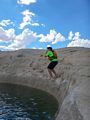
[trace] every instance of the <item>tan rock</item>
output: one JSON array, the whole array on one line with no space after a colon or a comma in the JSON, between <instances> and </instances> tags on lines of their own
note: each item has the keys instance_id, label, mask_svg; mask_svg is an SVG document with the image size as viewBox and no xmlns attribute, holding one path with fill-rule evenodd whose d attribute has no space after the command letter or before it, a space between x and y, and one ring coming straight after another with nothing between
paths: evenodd
<instances>
[{"instance_id":1,"label":"tan rock","mask_svg":"<svg viewBox=\"0 0 90 120\"><path fill-rule=\"evenodd\" d=\"M32 49L21 50L10 52L0 52L0 82L7 82L17 84L21 84L44 90L50 93L56 97L59 103L59 108L56 114L56 120L90 120L90 49L88 48L62 48L64 49L59 49L57 50L59 59L59 63L55 68L59 76L53 83L53 81L48 79L48 75L47 70L48 60L41 55L46 51L42 50L30 50Z\"/></svg>"}]
</instances>

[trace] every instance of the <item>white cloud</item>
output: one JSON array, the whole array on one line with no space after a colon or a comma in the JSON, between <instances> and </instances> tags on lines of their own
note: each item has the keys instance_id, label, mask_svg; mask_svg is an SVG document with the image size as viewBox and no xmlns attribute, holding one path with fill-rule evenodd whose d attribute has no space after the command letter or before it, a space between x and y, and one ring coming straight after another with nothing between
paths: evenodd
<instances>
[{"instance_id":1,"label":"white cloud","mask_svg":"<svg viewBox=\"0 0 90 120\"><path fill-rule=\"evenodd\" d=\"M26 16L27 15L35 16L35 14L31 12L27 9L28 10L23 11L22 14Z\"/></svg>"},{"instance_id":2,"label":"white cloud","mask_svg":"<svg viewBox=\"0 0 90 120\"><path fill-rule=\"evenodd\" d=\"M41 26L45 27L45 24L41 24Z\"/></svg>"},{"instance_id":3,"label":"white cloud","mask_svg":"<svg viewBox=\"0 0 90 120\"><path fill-rule=\"evenodd\" d=\"M32 26L40 26L40 24L38 23L32 23Z\"/></svg>"},{"instance_id":4,"label":"white cloud","mask_svg":"<svg viewBox=\"0 0 90 120\"><path fill-rule=\"evenodd\" d=\"M38 49L35 47L31 48L34 49Z\"/></svg>"},{"instance_id":5,"label":"white cloud","mask_svg":"<svg viewBox=\"0 0 90 120\"><path fill-rule=\"evenodd\" d=\"M26 48L26 46L30 44L36 40L36 33L35 33L32 31L28 29L25 29L21 34L17 35L15 39L12 44L8 46L8 48L14 50L12 49L16 50L14 49L18 50L16 49Z\"/></svg>"},{"instance_id":6,"label":"white cloud","mask_svg":"<svg viewBox=\"0 0 90 120\"><path fill-rule=\"evenodd\" d=\"M56 43L65 41L65 37L60 34L62 33L58 33L55 37L55 39L52 43L52 44L56 44Z\"/></svg>"},{"instance_id":7,"label":"white cloud","mask_svg":"<svg viewBox=\"0 0 90 120\"><path fill-rule=\"evenodd\" d=\"M15 30L13 29L9 29L5 31L7 32L6 33L9 38L10 39L14 39L15 37Z\"/></svg>"},{"instance_id":8,"label":"white cloud","mask_svg":"<svg viewBox=\"0 0 90 120\"><path fill-rule=\"evenodd\" d=\"M44 49L40 47L39 49Z\"/></svg>"},{"instance_id":9,"label":"white cloud","mask_svg":"<svg viewBox=\"0 0 90 120\"><path fill-rule=\"evenodd\" d=\"M20 4L25 5L29 5L33 3L36 3L36 0L18 0L17 3Z\"/></svg>"},{"instance_id":10,"label":"white cloud","mask_svg":"<svg viewBox=\"0 0 90 120\"><path fill-rule=\"evenodd\" d=\"M90 48L90 40L86 39L84 39L80 38L80 33L78 32L77 31L74 35L72 32L73 37L71 37L71 41L72 40L67 46L68 47L86 47Z\"/></svg>"},{"instance_id":11,"label":"white cloud","mask_svg":"<svg viewBox=\"0 0 90 120\"><path fill-rule=\"evenodd\" d=\"M5 27L11 24L12 24L14 23L10 21L12 20L7 19L9 20L2 20L0 23L1 26L5 26Z\"/></svg>"},{"instance_id":12,"label":"white cloud","mask_svg":"<svg viewBox=\"0 0 90 120\"><path fill-rule=\"evenodd\" d=\"M32 49L44 49L40 47L41 48L37 47L33 47Z\"/></svg>"},{"instance_id":13,"label":"white cloud","mask_svg":"<svg viewBox=\"0 0 90 120\"><path fill-rule=\"evenodd\" d=\"M32 16L34 16L36 15L28 10L26 10L22 12L22 15L24 15L23 20L23 22L21 23L19 28L22 29L27 25L31 23L32 21Z\"/></svg>"},{"instance_id":14,"label":"white cloud","mask_svg":"<svg viewBox=\"0 0 90 120\"><path fill-rule=\"evenodd\" d=\"M74 34L73 35L72 31L70 31L68 37L69 40L72 40L72 38Z\"/></svg>"},{"instance_id":15,"label":"white cloud","mask_svg":"<svg viewBox=\"0 0 90 120\"><path fill-rule=\"evenodd\" d=\"M69 40L78 40L80 37L81 36L79 32L77 32L74 34L73 35L72 31L70 31L68 37Z\"/></svg>"},{"instance_id":16,"label":"white cloud","mask_svg":"<svg viewBox=\"0 0 90 120\"><path fill-rule=\"evenodd\" d=\"M83 47L90 48L90 40L84 39L80 39L73 41L69 43L67 47Z\"/></svg>"},{"instance_id":17,"label":"white cloud","mask_svg":"<svg viewBox=\"0 0 90 120\"><path fill-rule=\"evenodd\" d=\"M15 50L23 48L26 48L26 46L31 44L32 42L36 42L35 41L37 37L36 38L36 33L35 33L32 31L28 29L25 29L22 33L18 35L14 35L14 37L11 36L13 36L13 31L11 35L10 33L10 29L6 31L4 30L2 31L4 31L6 35L6 39L3 39L3 43L5 43L7 38L8 38L8 41L12 38L12 39L7 46L5 45L1 46L3 45L0 46L1 49L8 50ZM8 35L9 33L9 37Z\"/></svg>"},{"instance_id":18,"label":"white cloud","mask_svg":"<svg viewBox=\"0 0 90 120\"><path fill-rule=\"evenodd\" d=\"M1 27L0 28L0 35L5 34L5 30Z\"/></svg>"},{"instance_id":19,"label":"white cloud","mask_svg":"<svg viewBox=\"0 0 90 120\"><path fill-rule=\"evenodd\" d=\"M22 29L27 25L31 23L28 22L24 22L20 24L19 28Z\"/></svg>"},{"instance_id":20,"label":"white cloud","mask_svg":"<svg viewBox=\"0 0 90 120\"><path fill-rule=\"evenodd\" d=\"M4 42L8 42L15 38L15 30L13 29L4 30L1 26L0 28L0 43L1 41Z\"/></svg>"},{"instance_id":21,"label":"white cloud","mask_svg":"<svg viewBox=\"0 0 90 120\"><path fill-rule=\"evenodd\" d=\"M29 11L30 10L26 10L22 12L22 15L24 15L23 20L24 21L20 24L19 28L22 29L27 25L29 25L29 24L33 26L39 26L39 23L35 23L32 19L32 17L35 17L35 14L34 13Z\"/></svg>"},{"instance_id":22,"label":"white cloud","mask_svg":"<svg viewBox=\"0 0 90 120\"><path fill-rule=\"evenodd\" d=\"M50 30L50 33L45 36L42 34L38 35L39 39L40 37L40 42L52 42L50 43L55 44L59 42L65 41L65 37L60 33L58 33L54 30Z\"/></svg>"},{"instance_id":23,"label":"white cloud","mask_svg":"<svg viewBox=\"0 0 90 120\"><path fill-rule=\"evenodd\" d=\"M25 48L33 42L37 41L35 40L37 39L41 39L38 41L43 42L48 42L46 43L51 42L52 44L56 44L56 43L65 41L65 37L60 33L58 33L54 30L50 30L50 33L45 36L46 35L40 34L38 35L34 32L29 29L28 28L23 30L23 32L17 35L16 36L15 31L14 29L10 29L6 30L4 28L0 27L0 44L1 42L0 49L3 50L16 50L20 49ZM68 45L66 46L69 47L89 47L90 49L90 40L86 39L81 39L80 37L80 33L78 32L77 31L74 35L72 32L73 36L72 39ZM32 49L43 49L39 47L39 46L35 48L35 47Z\"/></svg>"},{"instance_id":24,"label":"white cloud","mask_svg":"<svg viewBox=\"0 0 90 120\"><path fill-rule=\"evenodd\" d=\"M73 40L78 40L80 37L80 33L78 32L76 32L73 38Z\"/></svg>"}]
</instances>

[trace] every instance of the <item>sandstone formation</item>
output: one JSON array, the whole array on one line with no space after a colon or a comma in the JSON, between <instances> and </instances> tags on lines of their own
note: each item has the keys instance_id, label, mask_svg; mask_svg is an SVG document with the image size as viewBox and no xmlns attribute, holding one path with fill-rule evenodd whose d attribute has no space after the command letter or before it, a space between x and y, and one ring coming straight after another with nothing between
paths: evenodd
<instances>
[{"instance_id":1,"label":"sandstone formation","mask_svg":"<svg viewBox=\"0 0 90 120\"><path fill-rule=\"evenodd\" d=\"M44 90L50 93L56 97L59 103L59 107L57 112L55 115L55 120L90 120L90 72L90 49L88 48L65 48L56 50L58 53L59 62L55 69L56 69L57 72L59 76L55 81L50 80L48 77L47 68L46 70L47 65L49 62L47 59L42 56L43 55L45 51L43 50L38 50L26 49L15 51L9 52L11 51L0 51L0 82L4 82L25 85Z\"/></svg>"}]
</instances>

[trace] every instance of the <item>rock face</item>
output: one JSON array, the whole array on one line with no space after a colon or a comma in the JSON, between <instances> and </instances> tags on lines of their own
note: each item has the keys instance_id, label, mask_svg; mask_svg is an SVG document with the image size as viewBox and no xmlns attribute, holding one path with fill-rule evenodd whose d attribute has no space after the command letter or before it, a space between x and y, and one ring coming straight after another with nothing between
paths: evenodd
<instances>
[{"instance_id":1,"label":"rock face","mask_svg":"<svg viewBox=\"0 0 90 120\"><path fill-rule=\"evenodd\" d=\"M0 82L7 82L17 84L21 84L33 87L44 90L50 93L56 97L59 103L59 108L55 116L56 117L55 120L90 120L90 72L90 49L88 48L65 48L56 50L58 53L59 62L55 69L56 69L57 72L59 76L55 81L49 80L48 77L47 69L46 69L49 62L47 59L42 56L42 54L46 51L42 50L21 50L10 52L0 52Z\"/></svg>"}]
</instances>

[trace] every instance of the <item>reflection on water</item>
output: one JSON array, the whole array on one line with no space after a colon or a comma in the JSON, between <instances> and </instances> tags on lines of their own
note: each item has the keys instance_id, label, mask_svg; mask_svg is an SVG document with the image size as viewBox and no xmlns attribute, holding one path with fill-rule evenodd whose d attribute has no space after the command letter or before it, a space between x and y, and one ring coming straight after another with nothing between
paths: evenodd
<instances>
[{"instance_id":1,"label":"reflection on water","mask_svg":"<svg viewBox=\"0 0 90 120\"><path fill-rule=\"evenodd\" d=\"M43 91L27 87L23 86L8 84L0 84L0 120L52 120L53 117L58 108L58 103L56 99L54 97L47 93Z\"/></svg>"}]
</instances>

